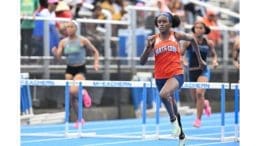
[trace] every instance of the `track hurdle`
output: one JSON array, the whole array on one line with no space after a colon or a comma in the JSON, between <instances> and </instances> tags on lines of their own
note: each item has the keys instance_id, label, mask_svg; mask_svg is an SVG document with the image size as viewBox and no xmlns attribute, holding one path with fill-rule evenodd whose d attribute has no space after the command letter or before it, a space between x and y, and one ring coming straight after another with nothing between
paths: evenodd
<instances>
[{"instance_id":1,"label":"track hurdle","mask_svg":"<svg viewBox=\"0 0 260 146\"><path fill-rule=\"evenodd\" d=\"M239 141L239 93L240 87L238 83L231 83L230 88L232 90L234 90L234 104L235 102L234 107L235 113L234 117L235 121L235 140L238 141Z\"/></svg>"},{"instance_id":2,"label":"track hurdle","mask_svg":"<svg viewBox=\"0 0 260 146\"><path fill-rule=\"evenodd\" d=\"M22 79L20 82L21 85L34 86L65 86L65 127L64 134L57 134L39 133L37 134L33 133L21 134L24 136L41 136L62 137L85 137L116 138L128 138L141 139L142 137L146 137L145 134L138 136L125 136L118 134L120 135L98 135L95 133L83 133L82 131L82 127L81 122L79 122L79 127L76 133L74 132L69 132L69 102L69 89L71 85L79 86L79 90L78 94L79 98L78 103L79 104L78 121L82 120L82 111L81 113L83 107L82 104L82 87L107 87L128 88L141 87L145 89L149 87L150 83L149 81L145 82L135 81L98 81L88 80L82 81L76 80L78 81L68 80L48 80ZM143 127L142 129L145 133L146 116L142 116L142 122L144 126ZM145 96L146 92L144 92L143 96ZM147 111L145 110L142 112L144 113Z\"/></svg>"},{"instance_id":3,"label":"track hurdle","mask_svg":"<svg viewBox=\"0 0 260 146\"><path fill-rule=\"evenodd\" d=\"M65 135L66 137L70 137L69 128L69 124L70 108L70 87L71 85L75 85L75 83L67 81L66 80L65 93ZM81 137L82 131L83 110L83 101L82 88L83 90L82 83L80 82L78 82L78 88L79 86L78 95L78 119L77 117L78 127L77 134L74 135L77 135L79 137Z\"/></svg>"},{"instance_id":4,"label":"track hurdle","mask_svg":"<svg viewBox=\"0 0 260 146\"><path fill-rule=\"evenodd\" d=\"M20 100L21 118L24 119L22 118L27 118L31 116L33 116L32 102L31 97L30 87L27 85L21 85L20 88ZM29 78L29 74L27 73L21 73L21 74L20 78L23 79L27 79Z\"/></svg>"},{"instance_id":5,"label":"track hurdle","mask_svg":"<svg viewBox=\"0 0 260 146\"><path fill-rule=\"evenodd\" d=\"M221 118L220 123L221 127L220 131L221 135L222 136L214 138L208 137L198 137L188 136L187 134L187 139L190 140L204 140L221 141L227 141L235 138L233 137L226 137L224 136L225 132L225 105L226 95L225 90L229 89L229 83L210 82L185 82L182 87L182 89L190 89L194 88L194 89L198 88L209 89L216 89L220 90L220 98L221 102L220 106L221 112ZM168 135L162 135L161 134L160 139L172 139L172 137Z\"/></svg>"},{"instance_id":6,"label":"track hurdle","mask_svg":"<svg viewBox=\"0 0 260 146\"><path fill-rule=\"evenodd\" d=\"M154 83L143 81L97 81L89 80L81 81L59 80L21 80L21 85L26 85L31 86L29 85L40 86L65 86L66 110L65 130L64 134L51 134L48 136L65 137L63 136L72 137L83 137L106 138L116 138L139 139L174 139L167 135L160 135L159 130L160 119L159 115L160 101L158 96L156 103L156 123L155 121L156 130L155 134L146 134L146 101L145 103L146 97L146 87L156 87ZM69 132L68 128L69 122L68 124L68 119L69 113L67 112L69 103L68 98L69 100L69 86L73 85L85 87L109 87L126 88L143 87L143 104L141 124L141 135L136 135L108 134L85 133L80 129L78 129L77 133ZM187 140L205 140L222 141L226 141L231 139L224 137L224 133L225 119L224 121L225 115L225 110L222 106L225 106L225 90L230 88L229 83L205 83L189 82L185 82L182 88L190 89L191 88L217 89L221 90L221 121L221 137L217 138L203 137L192 137L187 135ZM36 135L40 136L45 135L43 136L49 135L46 133L44 134L26 134L31 136ZM79 89L79 97L83 98L81 93ZM80 122L82 117L81 118L79 114L78 119ZM78 106L81 107L83 106Z\"/></svg>"}]
</instances>

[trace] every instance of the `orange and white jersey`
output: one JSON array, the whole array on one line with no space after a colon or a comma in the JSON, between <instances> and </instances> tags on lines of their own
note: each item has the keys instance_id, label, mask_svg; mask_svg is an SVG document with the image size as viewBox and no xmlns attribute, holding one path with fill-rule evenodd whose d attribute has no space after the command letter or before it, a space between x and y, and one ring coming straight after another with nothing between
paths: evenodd
<instances>
[{"instance_id":1,"label":"orange and white jersey","mask_svg":"<svg viewBox=\"0 0 260 146\"><path fill-rule=\"evenodd\" d=\"M155 43L154 47L155 63L154 67L155 73L154 72L156 80L157 79L161 79L170 78L174 76L174 75L183 74L184 72L183 68L182 67L181 57L182 57L180 49L179 44L176 39L174 35L174 32L171 32L169 39L165 40L161 40L158 33L155 36Z\"/></svg>"}]
</instances>

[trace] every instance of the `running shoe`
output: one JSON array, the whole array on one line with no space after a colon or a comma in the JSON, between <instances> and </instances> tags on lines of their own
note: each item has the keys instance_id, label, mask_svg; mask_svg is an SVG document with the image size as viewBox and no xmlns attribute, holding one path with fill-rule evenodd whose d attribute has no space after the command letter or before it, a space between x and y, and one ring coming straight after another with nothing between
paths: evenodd
<instances>
[{"instance_id":1,"label":"running shoe","mask_svg":"<svg viewBox=\"0 0 260 146\"><path fill-rule=\"evenodd\" d=\"M200 119L196 119L193 124L194 127L199 128L201 125L201 120Z\"/></svg>"},{"instance_id":2,"label":"running shoe","mask_svg":"<svg viewBox=\"0 0 260 146\"><path fill-rule=\"evenodd\" d=\"M205 104L204 109L204 111L207 116L210 117L210 116L212 112L211 113L211 108L210 104L208 100L204 100L204 106Z\"/></svg>"},{"instance_id":3,"label":"running shoe","mask_svg":"<svg viewBox=\"0 0 260 146\"><path fill-rule=\"evenodd\" d=\"M179 139L179 146L185 146L186 138L184 137L183 139Z\"/></svg>"},{"instance_id":4,"label":"running shoe","mask_svg":"<svg viewBox=\"0 0 260 146\"><path fill-rule=\"evenodd\" d=\"M178 119L176 117L176 119L172 124L173 128L172 126L173 130L172 128L172 133L173 137L178 137L180 135L181 131L181 130L178 123Z\"/></svg>"},{"instance_id":5,"label":"running shoe","mask_svg":"<svg viewBox=\"0 0 260 146\"><path fill-rule=\"evenodd\" d=\"M86 89L83 89L82 94L83 95L83 99L84 107L89 108L91 107L92 103L91 102L91 98Z\"/></svg>"},{"instance_id":6,"label":"running shoe","mask_svg":"<svg viewBox=\"0 0 260 146\"><path fill-rule=\"evenodd\" d=\"M74 129L75 127L77 129L79 126L79 122L77 120L74 125ZM82 118L81 122L82 128L85 124L85 120L83 119Z\"/></svg>"}]
</instances>

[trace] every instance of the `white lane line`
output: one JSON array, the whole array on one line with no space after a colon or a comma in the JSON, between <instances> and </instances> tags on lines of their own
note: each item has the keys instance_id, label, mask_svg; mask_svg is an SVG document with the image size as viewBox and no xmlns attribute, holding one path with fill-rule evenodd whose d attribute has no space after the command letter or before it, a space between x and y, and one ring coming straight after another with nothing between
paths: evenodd
<instances>
[{"instance_id":1,"label":"white lane line","mask_svg":"<svg viewBox=\"0 0 260 146\"><path fill-rule=\"evenodd\" d=\"M192 131L207 130L212 129L221 128L221 126L204 126L200 129L197 129L193 127L185 128L182 129L187 132L188 131ZM120 132L121 135L122 134L127 134L125 135L134 134L139 134L139 135L143 132L139 129L140 130L136 129L138 131L128 132ZM60 134L64 133L64 130L59 130L61 131L55 131L49 132L47 133L56 134ZM27 134L33 134L33 133L37 134L39 132L21 132L21 136L25 136ZM160 133L165 132L169 132L170 130L171 129L164 128L160 128ZM83 134L85 132L94 132L99 133L95 130L83 129L85 130L82 130ZM226 125L225 128L232 128L235 126L232 124L230 125ZM155 129L153 130L147 130L146 133L155 133ZM69 132L77 132L76 128L75 130L69 130ZM112 134L110 135L119 134L120 133L113 133L115 132L109 134ZM124 128L120 128L120 126L115 130L123 129ZM232 130L230 131L235 131L233 130ZM226 129L225 131L227 131ZM129 126L128 127L129 129ZM133 128L132 129L133 131Z\"/></svg>"},{"instance_id":2,"label":"white lane line","mask_svg":"<svg viewBox=\"0 0 260 146\"><path fill-rule=\"evenodd\" d=\"M48 125L37 125L27 126L29 125L23 126L21 128L22 130L31 129L54 128L54 127L59 128L63 128L65 126L63 122L62 124ZM108 124L113 124L109 127L113 126L112 127L123 124L127 122L137 122L141 121L141 118L136 118L138 119L116 120L111 120L105 121L105 123ZM182 116L182 122L183 120L182 124L189 123L191 122L189 121L194 119L194 116ZM216 123L216 119L221 118L221 115L219 114L215 115L210 115L212 116L208 119L204 119L205 121L210 122L215 121ZM99 126L104 125L104 122L104 121L90 121L89 124L91 126ZM169 121L168 117L161 117L160 121L161 123L168 122L170 122ZM234 114L230 113L233 115L231 115L229 117L227 113L226 116L225 120L230 121L227 119L234 119ZM155 122L155 118L150 118L146 120L150 122L154 120ZM147 126L156 124L154 123L150 124L147 124ZM72 124L74 123L70 123L70 126L74 125ZM88 122L85 123L88 124Z\"/></svg>"},{"instance_id":3,"label":"white lane line","mask_svg":"<svg viewBox=\"0 0 260 146\"><path fill-rule=\"evenodd\" d=\"M211 143L203 143L203 144L192 144L192 145L187 145L187 146L208 146L208 145L219 145L219 144L234 143L234 141L226 141L226 142L211 142ZM238 142L238 143L240 143ZM239 144L238 145L239 145Z\"/></svg>"},{"instance_id":4,"label":"white lane line","mask_svg":"<svg viewBox=\"0 0 260 146\"><path fill-rule=\"evenodd\" d=\"M111 131L113 129L129 129L129 125L120 126L118 125L114 125L112 126L105 126L94 128L91 128L83 129L83 131L95 132L100 131L109 130ZM220 127L219 121L216 121L216 119L212 118L209 119L204 121L206 123L210 125L219 125ZM189 127L191 125L191 122L189 121L182 120L183 127ZM64 130L57 130L55 131L47 131L50 133L64 132ZM166 123L159 123L160 127L167 125L167 127L170 123L168 122ZM155 125L155 123L151 123L153 124L146 124L147 129L149 127L154 127ZM131 125L131 129L135 128L139 128L142 126L140 125L133 125L132 127ZM73 132L77 131L77 129L70 129L69 132ZM227 121L229 121L234 118L226 118ZM92 127L92 125L87 125L85 126L90 126ZM226 127L228 125L227 123ZM32 128L33 129L36 127ZM21 129L24 130L26 129ZM25 133L27 132L22 132ZM188 124L189 126L187 126ZM71 125L70 127L72 127ZM49 128L51 128L50 126ZM215 123L217 124L214 124ZM184 129L185 131L185 128Z\"/></svg>"},{"instance_id":5,"label":"white lane line","mask_svg":"<svg viewBox=\"0 0 260 146\"><path fill-rule=\"evenodd\" d=\"M93 144L81 145L84 146L104 146L108 145L123 144L137 143L141 142L152 141L155 139L146 139L144 140L128 140L124 141L110 142L105 143Z\"/></svg>"},{"instance_id":6,"label":"white lane line","mask_svg":"<svg viewBox=\"0 0 260 146\"><path fill-rule=\"evenodd\" d=\"M36 140L31 140L21 141L21 144L26 143L36 143L50 141L57 141L69 139L73 139L76 137L72 138L67 138L63 137L65 138L51 138Z\"/></svg>"}]
</instances>

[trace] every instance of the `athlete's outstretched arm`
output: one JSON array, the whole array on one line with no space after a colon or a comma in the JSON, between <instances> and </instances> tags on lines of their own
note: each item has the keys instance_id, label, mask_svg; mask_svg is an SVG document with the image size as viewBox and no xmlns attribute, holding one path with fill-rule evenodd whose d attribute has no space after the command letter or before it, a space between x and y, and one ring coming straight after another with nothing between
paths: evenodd
<instances>
[{"instance_id":1,"label":"athlete's outstretched arm","mask_svg":"<svg viewBox=\"0 0 260 146\"><path fill-rule=\"evenodd\" d=\"M86 38L83 38L84 46L88 49L89 49L93 52L94 62L94 67L95 71L98 71L99 67L99 53L95 46Z\"/></svg>"},{"instance_id":2,"label":"athlete's outstretched arm","mask_svg":"<svg viewBox=\"0 0 260 146\"><path fill-rule=\"evenodd\" d=\"M58 45L58 48L54 47L52 48L52 52L57 59L60 59L61 58L64 47L64 39L60 41Z\"/></svg>"},{"instance_id":3,"label":"athlete's outstretched arm","mask_svg":"<svg viewBox=\"0 0 260 146\"><path fill-rule=\"evenodd\" d=\"M147 62L150 52L153 50L155 41L155 37L153 36L149 36L147 39L147 46L140 58L140 64L143 65Z\"/></svg>"},{"instance_id":4,"label":"athlete's outstretched arm","mask_svg":"<svg viewBox=\"0 0 260 146\"><path fill-rule=\"evenodd\" d=\"M183 40L190 41L191 44L195 51L199 64L199 65L200 68L204 68L206 66L206 62L202 59L199 49L198 44L195 38L191 35L190 35L183 33L175 32L175 37L179 40Z\"/></svg>"},{"instance_id":5,"label":"athlete's outstretched arm","mask_svg":"<svg viewBox=\"0 0 260 146\"><path fill-rule=\"evenodd\" d=\"M186 53L186 51L188 47L190 44L191 43L187 41L183 41L185 42L181 43L181 48L182 62L184 66L188 67L189 65L188 59Z\"/></svg>"},{"instance_id":6,"label":"athlete's outstretched arm","mask_svg":"<svg viewBox=\"0 0 260 146\"><path fill-rule=\"evenodd\" d=\"M239 61L238 62L239 54L238 52L240 47L239 37L237 37L232 47L232 60L234 65L238 70L240 68Z\"/></svg>"},{"instance_id":7,"label":"athlete's outstretched arm","mask_svg":"<svg viewBox=\"0 0 260 146\"><path fill-rule=\"evenodd\" d=\"M190 44L190 42L186 41L184 41L181 46L181 54L184 55L185 55L187 49Z\"/></svg>"}]
</instances>

